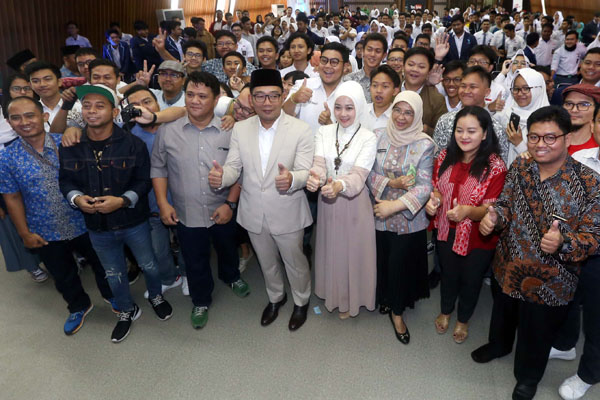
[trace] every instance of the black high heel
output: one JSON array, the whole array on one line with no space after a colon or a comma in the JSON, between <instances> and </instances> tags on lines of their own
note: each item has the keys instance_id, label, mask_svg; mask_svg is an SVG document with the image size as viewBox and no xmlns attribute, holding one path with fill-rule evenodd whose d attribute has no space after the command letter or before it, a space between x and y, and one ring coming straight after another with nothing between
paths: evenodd
<instances>
[{"instance_id":1,"label":"black high heel","mask_svg":"<svg viewBox=\"0 0 600 400\"><path fill-rule=\"evenodd\" d=\"M389 315L397 340L406 345L409 344L410 340L410 333L405 323L406 328L406 332L404 333L399 333L396 329L392 315L392 312L390 311Z\"/></svg>"},{"instance_id":2,"label":"black high heel","mask_svg":"<svg viewBox=\"0 0 600 400\"><path fill-rule=\"evenodd\" d=\"M388 306L381 304L379 307L379 313L383 315L388 314L391 310Z\"/></svg>"}]
</instances>

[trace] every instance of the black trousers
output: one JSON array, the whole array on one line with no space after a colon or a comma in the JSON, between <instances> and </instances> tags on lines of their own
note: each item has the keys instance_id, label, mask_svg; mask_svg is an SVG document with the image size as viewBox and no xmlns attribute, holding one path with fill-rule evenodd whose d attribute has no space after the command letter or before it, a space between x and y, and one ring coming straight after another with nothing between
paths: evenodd
<instances>
[{"instance_id":1,"label":"black trousers","mask_svg":"<svg viewBox=\"0 0 600 400\"><path fill-rule=\"evenodd\" d=\"M68 305L69 312L74 313L87 309L92 302L83 288L78 273L78 269L71 252L76 251L86 258L94 273L97 286L103 298L108 299L112 298L113 296L105 276L105 272L91 244L88 233L86 233L71 240L61 241L50 241L47 245L42 247L38 250L41 259L54 279L56 288L61 294Z\"/></svg>"},{"instance_id":2,"label":"black trousers","mask_svg":"<svg viewBox=\"0 0 600 400\"><path fill-rule=\"evenodd\" d=\"M218 265L218 278L227 284L232 283L240 279L239 262L236 240L236 223L233 219L224 225L215 224L208 228L202 227L187 227L181 223L176 226L182 254L184 259L191 298L194 306L209 306L212 302L212 294L214 287L214 282L210 264L211 240L217 253Z\"/></svg>"},{"instance_id":3,"label":"black trousers","mask_svg":"<svg viewBox=\"0 0 600 400\"><path fill-rule=\"evenodd\" d=\"M541 304L533 303L513 298L503 293L497 282L493 278L492 283L492 291L494 299L489 335L489 341L496 355L511 353L516 333L518 335L515 353L514 370L514 375L518 382L528 385L537 385L542 378L547 364L550 350L567 315L569 305L553 307Z\"/></svg>"},{"instance_id":4,"label":"black trousers","mask_svg":"<svg viewBox=\"0 0 600 400\"><path fill-rule=\"evenodd\" d=\"M457 320L462 323L467 323L473 314L478 301L484 276L492 260L495 250L474 249L466 256L459 255L452 251L455 235L455 230L450 228L447 241L437 241L436 246L441 267L441 313L450 314L454 311L455 305L458 299Z\"/></svg>"},{"instance_id":5,"label":"black trousers","mask_svg":"<svg viewBox=\"0 0 600 400\"><path fill-rule=\"evenodd\" d=\"M580 360L578 371L579 377L585 382L592 385L600 382L600 255L588 259L582 268L579 283L574 301L570 305L567 319L563 325L553 346L557 349L565 351L575 347L581 331L581 311L583 311L583 330L585 338L583 353Z\"/></svg>"}]
</instances>

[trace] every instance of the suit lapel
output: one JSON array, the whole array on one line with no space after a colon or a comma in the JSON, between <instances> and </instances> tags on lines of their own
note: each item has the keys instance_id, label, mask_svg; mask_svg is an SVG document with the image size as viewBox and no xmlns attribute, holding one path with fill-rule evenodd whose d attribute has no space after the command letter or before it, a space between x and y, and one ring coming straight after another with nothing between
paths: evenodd
<instances>
[{"instance_id":1,"label":"suit lapel","mask_svg":"<svg viewBox=\"0 0 600 400\"><path fill-rule=\"evenodd\" d=\"M269 157L265 173L265 177L269 175L270 170L274 167L275 161L282 147L285 140L286 131L287 127L287 118L282 109L280 120L277 128L275 134ZM286 165L289 170L292 167Z\"/></svg>"}]
</instances>

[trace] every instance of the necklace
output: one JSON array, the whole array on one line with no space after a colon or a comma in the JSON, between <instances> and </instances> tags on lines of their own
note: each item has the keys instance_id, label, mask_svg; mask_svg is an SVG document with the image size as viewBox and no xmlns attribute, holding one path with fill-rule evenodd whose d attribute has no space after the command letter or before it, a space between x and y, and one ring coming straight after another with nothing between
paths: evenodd
<instances>
[{"instance_id":1,"label":"necklace","mask_svg":"<svg viewBox=\"0 0 600 400\"><path fill-rule=\"evenodd\" d=\"M353 134L350 139L344 146L340 152L339 145L338 132L339 128L339 124L338 122L336 129L336 141L335 143L337 156L334 160L334 167L336 176L342 163L341 155L348 149L354 137L361 127L360 123L357 129Z\"/></svg>"}]
</instances>

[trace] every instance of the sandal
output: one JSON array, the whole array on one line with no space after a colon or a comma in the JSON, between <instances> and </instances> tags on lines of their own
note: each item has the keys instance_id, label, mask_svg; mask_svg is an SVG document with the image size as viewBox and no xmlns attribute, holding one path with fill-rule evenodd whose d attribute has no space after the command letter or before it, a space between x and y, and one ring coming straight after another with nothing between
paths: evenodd
<instances>
[{"instance_id":1,"label":"sandal","mask_svg":"<svg viewBox=\"0 0 600 400\"><path fill-rule=\"evenodd\" d=\"M450 315L441 314L436 318L435 323L436 330L438 334L445 334L448 329L450 317Z\"/></svg>"},{"instance_id":2,"label":"sandal","mask_svg":"<svg viewBox=\"0 0 600 400\"><path fill-rule=\"evenodd\" d=\"M348 319L349 317L350 319L350 313L348 312L339 312L339 319L344 320Z\"/></svg>"},{"instance_id":3,"label":"sandal","mask_svg":"<svg viewBox=\"0 0 600 400\"><path fill-rule=\"evenodd\" d=\"M458 344L461 344L467 339L468 335L468 324L464 323L457 322L453 334L454 341Z\"/></svg>"}]
</instances>

